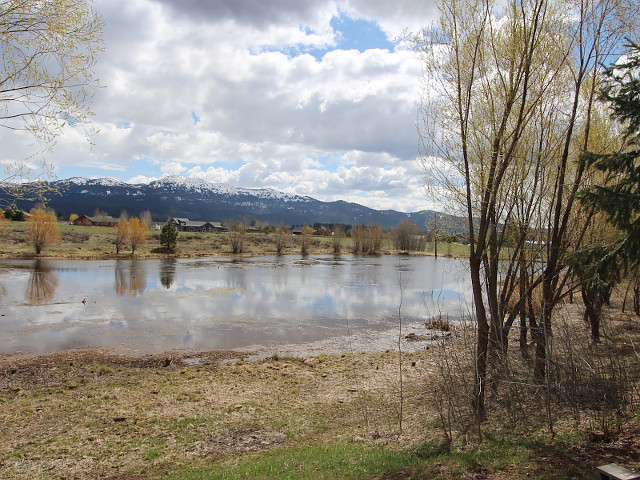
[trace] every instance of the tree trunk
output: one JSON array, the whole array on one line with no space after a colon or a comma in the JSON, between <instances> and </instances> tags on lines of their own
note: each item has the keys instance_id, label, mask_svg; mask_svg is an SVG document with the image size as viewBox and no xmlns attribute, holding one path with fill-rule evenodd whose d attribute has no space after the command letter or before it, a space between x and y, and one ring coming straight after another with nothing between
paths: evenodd
<instances>
[{"instance_id":1,"label":"tree trunk","mask_svg":"<svg viewBox=\"0 0 640 480\"><path fill-rule=\"evenodd\" d=\"M540 320L537 320L531 297L530 295L528 298L529 323L531 331L531 337L535 344L534 373L534 378L536 382L540 384L545 383L546 379L547 347L548 337L548 332L545 327L545 309L543 304L542 312Z\"/></svg>"},{"instance_id":2,"label":"tree trunk","mask_svg":"<svg viewBox=\"0 0 640 480\"><path fill-rule=\"evenodd\" d=\"M530 358L528 349L527 338L527 327L526 318L525 307L522 307L520 315L520 335L519 342L521 355L524 359L528 360Z\"/></svg>"},{"instance_id":3,"label":"tree trunk","mask_svg":"<svg viewBox=\"0 0 640 480\"><path fill-rule=\"evenodd\" d=\"M602 307L602 301L601 294L587 288L583 287L581 292L585 309L585 320L588 320L591 330L592 339L596 342L600 340L600 334L599 330Z\"/></svg>"},{"instance_id":4,"label":"tree trunk","mask_svg":"<svg viewBox=\"0 0 640 480\"><path fill-rule=\"evenodd\" d=\"M523 358L528 360L530 357L527 342L527 323L526 319L527 313L527 302L521 300L527 295L530 299L530 294L527 294L527 273L524 252L522 248L519 259L519 271L520 273L519 284L520 312L519 310L520 326L520 337L519 339L520 351Z\"/></svg>"},{"instance_id":5,"label":"tree trunk","mask_svg":"<svg viewBox=\"0 0 640 480\"><path fill-rule=\"evenodd\" d=\"M480 275L480 262L478 258L470 258L472 288L476 313L477 329L476 372L475 378L474 395L472 405L479 422L486 421L485 400L486 381L487 371L487 359L489 343L489 326L483 301L482 288L482 283Z\"/></svg>"},{"instance_id":6,"label":"tree trunk","mask_svg":"<svg viewBox=\"0 0 640 480\"><path fill-rule=\"evenodd\" d=\"M531 334L535 344L534 376L535 381L539 384L545 382L546 373L546 350L545 337L542 325L542 318L539 323L530 316Z\"/></svg>"}]
</instances>

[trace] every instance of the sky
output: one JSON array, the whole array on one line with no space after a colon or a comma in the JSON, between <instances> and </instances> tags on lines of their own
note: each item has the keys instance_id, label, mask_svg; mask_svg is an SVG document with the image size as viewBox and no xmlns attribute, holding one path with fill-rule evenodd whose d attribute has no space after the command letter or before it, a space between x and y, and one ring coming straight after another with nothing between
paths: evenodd
<instances>
[{"instance_id":1,"label":"sky","mask_svg":"<svg viewBox=\"0 0 640 480\"><path fill-rule=\"evenodd\" d=\"M77 176L92 178L108 177L131 183L146 183L172 174L248 188L273 188L290 194L307 195L325 201L346 200L378 209L392 209L409 212L439 207L424 194L422 170L417 161L417 108L421 93L421 63L416 53L402 47L401 34L432 24L437 13L433 1L394 0L94 0L94 10L104 19L104 51L100 56L95 71L102 85L92 102L93 126L98 129L90 145L79 129L67 128L47 156L58 180ZM0 129L0 163L27 159L32 141L26 134Z\"/></svg>"}]
</instances>

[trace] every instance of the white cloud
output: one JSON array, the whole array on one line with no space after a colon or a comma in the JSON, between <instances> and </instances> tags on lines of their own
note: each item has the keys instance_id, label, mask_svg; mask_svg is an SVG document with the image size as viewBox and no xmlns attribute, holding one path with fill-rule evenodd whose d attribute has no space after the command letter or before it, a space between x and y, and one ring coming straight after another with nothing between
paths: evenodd
<instances>
[{"instance_id":1,"label":"white cloud","mask_svg":"<svg viewBox=\"0 0 640 480\"><path fill-rule=\"evenodd\" d=\"M170 162L170 163L163 165L161 168L162 173L168 175L178 175L183 173L186 169L180 162Z\"/></svg>"},{"instance_id":2,"label":"white cloud","mask_svg":"<svg viewBox=\"0 0 640 480\"><path fill-rule=\"evenodd\" d=\"M399 35L404 31L416 31L423 27L430 25L436 18L437 13L436 0L428 0L416 2L415 0L396 0L392 2L385 0L349 0L347 9L357 16L372 20L377 22L388 37L393 38Z\"/></svg>"},{"instance_id":3,"label":"white cloud","mask_svg":"<svg viewBox=\"0 0 640 480\"><path fill-rule=\"evenodd\" d=\"M150 177L142 175L138 175L136 176L131 178L126 182L133 184L148 184L154 181L159 179L159 177Z\"/></svg>"},{"instance_id":4,"label":"white cloud","mask_svg":"<svg viewBox=\"0 0 640 480\"><path fill-rule=\"evenodd\" d=\"M105 88L99 90L92 106L99 133L93 137L93 149L78 132L68 129L49 158L61 171L74 166L81 172L89 165L106 172L121 172L119 179L146 182L167 174L179 174L246 187L266 186L325 199L355 199L364 205L418 209L422 203L421 174L416 162L416 104L420 95L421 62L413 52L398 50L331 50L338 40L329 22L339 13L376 22L389 38L432 21L432 2L365 0L318 0L314 2L231 0L181 2L177 0L96 0L95 7L105 20L105 53L100 57L97 72ZM0 132L7 159L26 158L24 138ZM329 48L323 56L306 54L288 55L277 50L286 49Z\"/></svg>"}]
</instances>

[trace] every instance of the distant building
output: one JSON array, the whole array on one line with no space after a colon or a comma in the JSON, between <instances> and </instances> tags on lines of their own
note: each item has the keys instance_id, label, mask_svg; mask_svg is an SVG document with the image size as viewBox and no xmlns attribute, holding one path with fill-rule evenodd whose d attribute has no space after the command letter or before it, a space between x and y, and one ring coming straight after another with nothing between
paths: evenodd
<instances>
[{"instance_id":1,"label":"distant building","mask_svg":"<svg viewBox=\"0 0 640 480\"><path fill-rule=\"evenodd\" d=\"M218 233L227 232L228 228L223 225L219 222L201 221L192 221L186 218L173 217L175 218L170 219L177 231L186 232L213 233Z\"/></svg>"},{"instance_id":2,"label":"distant building","mask_svg":"<svg viewBox=\"0 0 640 480\"><path fill-rule=\"evenodd\" d=\"M73 221L73 225L90 226L104 226L113 227L118 223L119 219L107 215L105 216L90 216L82 215Z\"/></svg>"}]
</instances>

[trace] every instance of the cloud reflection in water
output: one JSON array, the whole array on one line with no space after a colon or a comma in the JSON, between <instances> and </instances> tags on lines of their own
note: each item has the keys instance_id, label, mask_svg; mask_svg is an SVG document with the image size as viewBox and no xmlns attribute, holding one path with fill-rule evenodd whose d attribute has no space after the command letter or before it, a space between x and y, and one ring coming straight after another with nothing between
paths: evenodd
<instances>
[{"instance_id":1,"label":"cloud reflection in water","mask_svg":"<svg viewBox=\"0 0 640 480\"><path fill-rule=\"evenodd\" d=\"M355 257L346 255L338 258L330 256L296 257L266 257L232 260L222 258L190 260L49 261L36 267L19 261L0 261L0 268L5 267L16 279L5 284L6 291L1 308L13 318L12 322L0 325L0 335L9 339L0 350L52 351L77 346L124 344L143 351L188 347L200 349L230 348L255 344L308 341L344 334L348 328L381 328L395 325L400 297L399 281L408 282L403 288L403 317L417 320L441 313L456 317L467 309L466 298L470 298L465 263L459 260L425 257ZM28 309L17 297L20 288L41 301ZM31 269L27 277L17 269Z\"/></svg>"}]
</instances>

